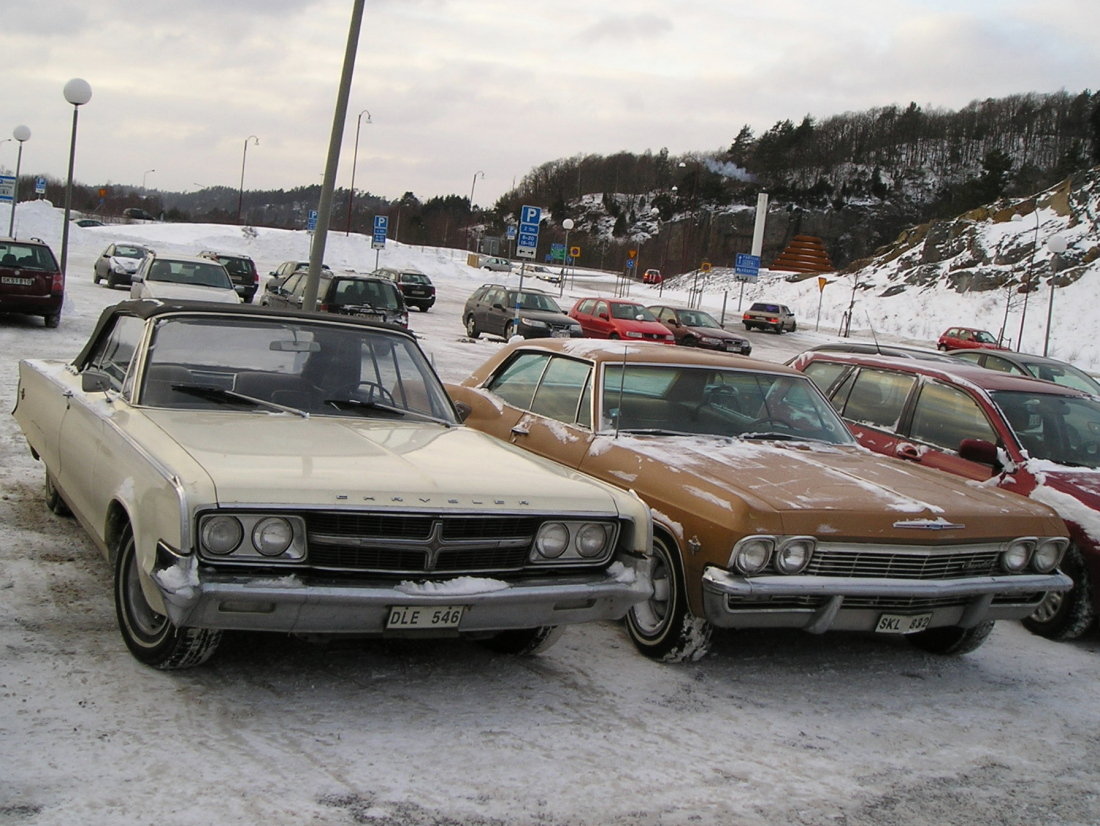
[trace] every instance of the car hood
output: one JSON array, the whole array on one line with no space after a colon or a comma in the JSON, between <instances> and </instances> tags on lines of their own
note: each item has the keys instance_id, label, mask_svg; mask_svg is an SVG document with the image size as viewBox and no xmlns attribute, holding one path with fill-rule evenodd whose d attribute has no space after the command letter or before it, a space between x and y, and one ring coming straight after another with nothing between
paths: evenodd
<instances>
[{"instance_id":1,"label":"car hood","mask_svg":"<svg viewBox=\"0 0 1100 826\"><path fill-rule=\"evenodd\" d=\"M137 258L117 256L111 256L111 263L116 265L128 272L135 272L138 267L142 262L143 259Z\"/></svg>"},{"instance_id":2,"label":"car hood","mask_svg":"<svg viewBox=\"0 0 1100 826\"><path fill-rule=\"evenodd\" d=\"M692 333L700 337L706 336L723 340L730 340L745 341L744 337L733 333L722 328L704 327L692 327L690 326L686 328Z\"/></svg>"},{"instance_id":3,"label":"car hood","mask_svg":"<svg viewBox=\"0 0 1100 826\"><path fill-rule=\"evenodd\" d=\"M146 409L146 416L211 477L220 506L247 503L469 511L490 508L497 510L604 513L617 513L621 493L584 475L539 458L469 428L421 422L281 414L162 410Z\"/></svg>"},{"instance_id":4,"label":"car hood","mask_svg":"<svg viewBox=\"0 0 1100 826\"><path fill-rule=\"evenodd\" d=\"M573 326L580 326L577 320L565 314L546 310L529 310L520 308L519 313L520 316L555 324Z\"/></svg>"},{"instance_id":5,"label":"car hood","mask_svg":"<svg viewBox=\"0 0 1100 826\"><path fill-rule=\"evenodd\" d=\"M1100 542L1100 469L1071 468L1044 460L1030 460L1023 466L1033 478L1035 486L1028 495L1055 508L1065 519L1087 527L1088 532Z\"/></svg>"},{"instance_id":6,"label":"car hood","mask_svg":"<svg viewBox=\"0 0 1100 826\"><path fill-rule=\"evenodd\" d=\"M143 297L166 300L193 300L229 303L241 303L235 290L191 284L184 284L168 282L153 282L145 281L143 287Z\"/></svg>"},{"instance_id":7,"label":"car hood","mask_svg":"<svg viewBox=\"0 0 1100 826\"><path fill-rule=\"evenodd\" d=\"M1065 535L1063 525L1051 508L997 488L959 480L946 474L873 454L861 447L792 442L737 441L702 437L597 436L581 469L636 490L658 512L686 510L720 524L729 524L735 511L761 532L884 539L901 543L927 542L931 533L949 542L1030 534Z\"/></svg>"}]
</instances>

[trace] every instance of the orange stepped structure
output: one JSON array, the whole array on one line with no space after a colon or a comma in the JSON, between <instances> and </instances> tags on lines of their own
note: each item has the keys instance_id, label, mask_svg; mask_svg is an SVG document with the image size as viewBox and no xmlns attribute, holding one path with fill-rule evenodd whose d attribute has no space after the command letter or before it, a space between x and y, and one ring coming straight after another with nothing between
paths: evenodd
<instances>
[{"instance_id":1,"label":"orange stepped structure","mask_svg":"<svg viewBox=\"0 0 1100 826\"><path fill-rule=\"evenodd\" d=\"M814 236L796 235L784 250L771 262L770 269L788 271L800 273L819 273L830 272L835 270L824 247L822 239Z\"/></svg>"}]
</instances>

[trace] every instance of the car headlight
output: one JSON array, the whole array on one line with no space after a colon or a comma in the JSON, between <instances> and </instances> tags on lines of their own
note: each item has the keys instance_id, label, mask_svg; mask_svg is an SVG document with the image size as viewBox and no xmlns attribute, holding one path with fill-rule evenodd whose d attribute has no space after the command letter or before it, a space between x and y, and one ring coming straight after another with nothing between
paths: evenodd
<instances>
[{"instance_id":1,"label":"car headlight","mask_svg":"<svg viewBox=\"0 0 1100 826\"><path fill-rule=\"evenodd\" d=\"M293 528L285 518L279 517L267 517L257 522L251 533L252 545L264 556L278 556L285 552L292 542L294 535Z\"/></svg>"},{"instance_id":2,"label":"car headlight","mask_svg":"<svg viewBox=\"0 0 1100 826\"><path fill-rule=\"evenodd\" d=\"M782 543L774 553L774 564L779 572L785 574L797 574L805 570L811 559L817 542L813 537L803 536L790 538Z\"/></svg>"},{"instance_id":3,"label":"car headlight","mask_svg":"<svg viewBox=\"0 0 1100 826\"><path fill-rule=\"evenodd\" d=\"M536 535L529 561L533 563L548 562L567 564L580 562L591 563L610 557L617 539L617 524L613 521L549 521L541 525Z\"/></svg>"},{"instance_id":4,"label":"car headlight","mask_svg":"<svg viewBox=\"0 0 1100 826\"><path fill-rule=\"evenodd\" d=\"M739 541L734 547L731 557L732 565L743 574L752 575L762 572L769 564L775 545L775 537L763 536L750 536Z\"/></svg>"},{"instance_id":5,"label":"car headlight","mask_svg":"<svg viewBox=\"0 0 1100 826\"><path fill-rule=\"evenodd\" d=\"M1049 573L1056 569L1059 564L1068 545L1067 539L1057 538L1045 539L1039 542L1032 556L1031 563L1033 568L1039 573Z\"/></svg>"},{"instance_id":6,"label":"car headlight","mask_svg":"<svg viewBox=\"0 0 1100 826\"><path fill-rule=\"evenodd\" d=\"M238 548L243 537L243 528L239 520L232 516L224 515L217 515L204 521L200 533L200 538L203 548L211 553L218 555L225 555Z\"/></svg>"},{"instance_id":7,"label":"car headlight","mask_svg":"<svg viewBox=\"0 0 1100 826\"><path fill-rule=\"evenodd\" d=\"M545 322L537 319L526 317L520 317L520 322L528 327L537 328L547 328L549 325Z\"/></svg>"},{"instance_id":8,"label":"car headlight","mask_svg":"<svg viewBox=\"0 0 1100 826\"><path fill-rule=\"evenodd\" d=\"M1002 553L1001 558L1002 567L1008 572L1020 572L1026 568L1030 560L1037 541L1033 538L1020 538L1012 541Z\"/></svg>"},{"instance_id":9,"label":"car headlight","mask_svg":"<svg viewBox=\"0 0 1100 826\"><path fill-rule=\"evenodd\" d=\"M545 523L540 528L536 537L535 548L539 555L548 559L555 559L561 556L569 545L569 531L563 523Z\"/></svg>"},{"instance_id":10,"label":"car headlight","mask_svg":"<svg viewBox=\"0 0 1100 826\"><path fill-rule=\"evenodd\" d=\"M717 346L721 343L720 339L714 337L706 336L701 336L699 340L701 344L709 346Z\"/></svg>"}]
</instances>

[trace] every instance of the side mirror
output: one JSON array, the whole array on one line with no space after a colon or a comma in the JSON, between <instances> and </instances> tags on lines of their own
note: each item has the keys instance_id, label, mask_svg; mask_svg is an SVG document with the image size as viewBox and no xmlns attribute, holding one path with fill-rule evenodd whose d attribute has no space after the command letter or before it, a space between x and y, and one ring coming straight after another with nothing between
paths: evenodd
<instances>
[{"instance_id":1,"label":"side mirror","mask_svg":"<svg viewBox=\"0 0 1100 826\"><path fill-rule=\"evenodd\" d=\"M998 465L997 448L993 443L985 440L968 438L961 441L958 450L959 458L993 466Z\"/></svg>"},{"instance_id":2,"label":"side mirror","mask_svg":"<svg viewBox=\"0 0 1100 826\"><path fill-rule=\"evenodd\" d=\"M598 317L601 319L610 321L609 320L609 315L606 313L601 312Z\"/></svg>"},{"instance_id":3,"label":"side mirror","mask_svg":"<svg viewBox=\"0 0 1100 826\"><path fill-rule=\"evenodd\" d=\"M135 273L131 277L131 281L134 283L141 283L144 281L144 277Z\"/></svg>"},{"instance_id":4,"label":"side mirror","mask_svg":"<svg viewBox=\"0 0 1100 826\"><path fill-rule=\"evenodd\" d=\"M107 390L111 387L111 382L109 377L103 372L94 370L89 370L81 373L81 388L83 392L103 392Z\"/></svg>"}]
</instances>

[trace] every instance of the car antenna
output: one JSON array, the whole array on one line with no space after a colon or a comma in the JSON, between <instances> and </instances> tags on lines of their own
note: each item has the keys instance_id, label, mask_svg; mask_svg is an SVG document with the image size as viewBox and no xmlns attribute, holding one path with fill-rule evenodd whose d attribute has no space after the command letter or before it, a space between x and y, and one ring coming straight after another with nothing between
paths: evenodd
<instances>
[{"instance_id":1,"label":"car antenna","mask_svg":"<svg viewBox=\"0 0 1100 826\"><path fill-rule=\"evenodd\" d=\"M620 375L620 382L618 400L617 414L615 418L615 439L619 437L619 432L622 416L622 405L624 393L625 379L625 374L627 363L627 345L624 344L621 370Z\"/></svg>"},{"instance_id":2,"label":"car antenna","mask_svg":"<svg viewBox=\"0 0 1100 826\"><path fill-rule=\"evenodd\" d=\"M874 324L868 312L866 313L869 327L875 346L875 350L878 355L883 355L880 345L877 339L877 335L875 333Z\"/></svg>"}]
</instances>

